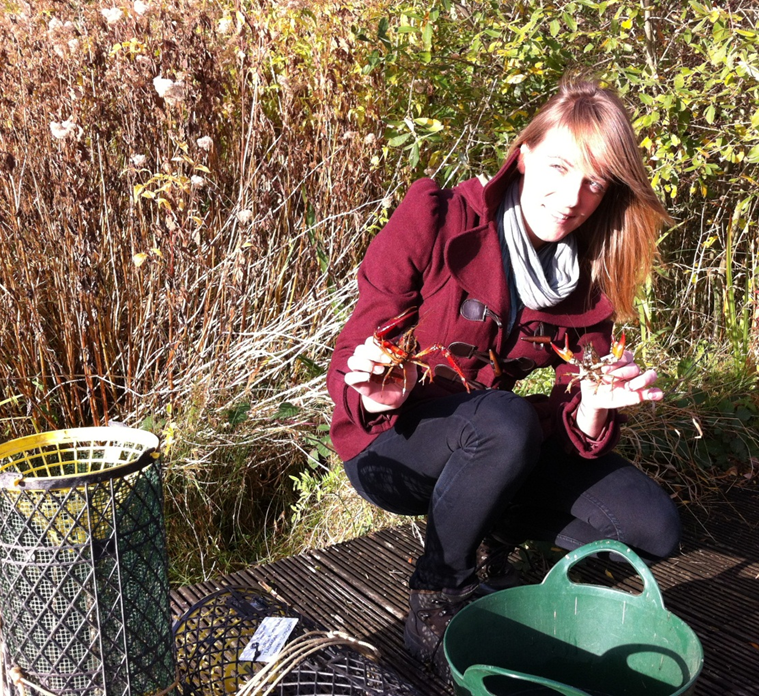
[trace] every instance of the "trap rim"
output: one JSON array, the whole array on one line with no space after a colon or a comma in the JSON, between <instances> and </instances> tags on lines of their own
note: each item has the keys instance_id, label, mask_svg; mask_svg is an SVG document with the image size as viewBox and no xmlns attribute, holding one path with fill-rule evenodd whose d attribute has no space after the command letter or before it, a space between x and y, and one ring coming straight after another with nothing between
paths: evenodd
<instances>
[{"instance_id":1,"label":"trap rim","mask_svg":"<svg viewBox=\"0 0 759 696\"><path fill-rule=\"evenodd\" d=\"M18 491L27 489L40 490L48 490L77 487L89 483L96 483L132 473L145 467L149 463L160 456L157 450L159 441L157 436L147 431L138 429L106 426L66 429L45 432L16 439L0 444L0 463L21 453L32 452L44 447L80 443L84 446L89 442L108 442L115 448L121 443L141 445L146 449L134 460L120 463L105 463L107 467L87 472L81 472L51 476L37 475L30 475L17 471L6 471L9 467L17 466L19 460L14 460L0 464L0 488Z\"/></svg>"}]
</instances>

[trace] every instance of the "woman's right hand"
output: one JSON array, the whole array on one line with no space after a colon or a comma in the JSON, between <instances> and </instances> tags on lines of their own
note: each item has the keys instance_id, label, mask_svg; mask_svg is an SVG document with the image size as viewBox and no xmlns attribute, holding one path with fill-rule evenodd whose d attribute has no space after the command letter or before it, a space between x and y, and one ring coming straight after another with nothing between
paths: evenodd
<instances>
[{"instance_id":1,"label":"woman's right hand","mask_svg":"<svg viewBox=\"0 0 759 696\"><path fill-rule=\"evenodd\" d=\"M349 371L344 378L346 383L361 394L364 408L371 413L379 413L399 408L408 397L418 378L417 366L410 362L396 366L390 374L383 378L393 361L389 355L381 348L373 337L368 337L364 343L357 346L347 363Z\"/></svg>"}]
</instances>

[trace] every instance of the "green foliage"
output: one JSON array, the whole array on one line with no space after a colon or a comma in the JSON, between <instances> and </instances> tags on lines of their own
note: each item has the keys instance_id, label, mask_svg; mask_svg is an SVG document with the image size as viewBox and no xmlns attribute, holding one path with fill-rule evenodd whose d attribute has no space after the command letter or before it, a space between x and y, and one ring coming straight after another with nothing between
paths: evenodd
<instances>
[{"instance_id":1,"label":"green foliage","mask_svg":"<svg viewBox=\"0 0 759 696\"><path fill-rule=\"evenodd\" d=\"M688 376L694 374L693 364L685 366L682 376L664 374L660 381L662 388L672 395L654 408L644 407L632 409L621 447L621 451L666 483L677 497L687 502L698 498L722 479L733 482L742 478L753 479L759 461L759 403L756 377L724 372L725 361L709 357L708 369L699 368L700 373L709 375L695 383Z\"/></svg>"},{"instance_id":2,"label":"green foliage","mask_svg":"<svg viewBox=\"0 0 759 696\"><path fill-rule=\"evenodd\" d=\"M298 499L290 506L290 529L288 543L293 552L336 543L397 523L402 518L385 512L360 498L351 485L342 467L338 465L316 471L308 469L290 478Z\"/></svg>"},{"instance_id":3,"label":"green foliage","mask_svg":"<svg viewBox=\"0 0 759 696\"><path fill-rule=\"evenodd\" d=\"M509 143L553 90L565 70L589 71L617 89L629 105L655 188L670 207L677 224L659 240L663 263L638 304L645 334L676 325L686 337L705 331L730 341L738 364L751 364L756 343L757 290L756 167L759 160L759 65L756 9L748 1L730 10L691 1L685 5L661 0L643 5L636 0L551 2L476 3L470 7L454 3L417 0L393 5L376 23L376 31L365 29L357 35L371 45L363 71L381 73L388 93L387 150L402 150L410 178L438 171L442 181L454 183L483 171L492 173L501 165Z\"/></svg>"},{"instance_id":4,"label":"green foliage","mask_svg":"<svg viewBox=\"0 0 759 696\"><path fill-rule=\"evenodd\" d=\"M308 464L312 469L316 469L321 466L334 454L329 433L330 428L328 424L320 424L316 426L316 433L307 433L305 436L305 441L311 448L307 454Z\"/></svg>"}]
</instances>

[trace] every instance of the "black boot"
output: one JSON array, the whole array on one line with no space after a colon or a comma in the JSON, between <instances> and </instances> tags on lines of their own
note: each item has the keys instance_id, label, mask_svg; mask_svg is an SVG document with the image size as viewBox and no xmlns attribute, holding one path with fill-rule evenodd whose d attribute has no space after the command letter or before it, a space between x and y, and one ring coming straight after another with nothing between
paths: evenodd
<instances>
[{"instance_id":1,"label":"black boot","mask_svg":"<svg viewBox=\"0 0 759 696\"><path fill-rule=\"evenodd\" d=\"M483 541L478 551L480 562L478 566L478 573L480 581L477 591L477 596L482 596L505 589L518 586L522 584L519 572L509 561L509 557L516 545L505 543L489 535Z\"/></svg>"},{"instance_id":2,"label":"black boot","mask_svg":"<svg viewBox=\"0 0 759 696\"><path fill-rule=\"evenodd\" d=\"M437 673L447 679L450 675L443 648L443 635L451 619L473 598L477 585L471 585L461 589L433 591L425 590L411 590L409 599L410 611L406 621L404 635L406 648L413 656L423 662L429 662Z\"/></svg>"}]
</instances>

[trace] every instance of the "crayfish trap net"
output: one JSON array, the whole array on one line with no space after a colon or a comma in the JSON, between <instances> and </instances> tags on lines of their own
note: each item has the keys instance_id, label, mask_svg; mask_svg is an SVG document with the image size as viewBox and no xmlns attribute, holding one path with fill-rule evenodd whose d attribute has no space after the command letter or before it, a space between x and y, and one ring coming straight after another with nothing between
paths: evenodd
<instances>
[{"instance_id":1,"label":"crayfish trap net","mask_svg":"<svg viewBox=\"0 0 759 696\"><path fill-rule=\"evenodd\" d=\"M161 471L157 451L158 439L148 432L129 428L104 427L61 430L22 438L0 445L0 628L9 667L17 667L26 682L63 696L133 696L168 692L175 680L175 660L170 608Z\"/></svg>"},{"instance_id":2,"label":"crayfish trap net","mask_svg":"<svg viewBox=\"0 0 759 696\"><path fill-rule=\"evenodd\" d=\"M353 640L346 642L329 639L331 633L323 631L315 622L294 612L285 605L250 587L224 587L211 593L192 606L175 624L179 674L178 687L181 696L223 696L230 694L264 696L420 696L419 692L397 675L354 647L369 645ZM302 649L285 661L286 647L280 658L266 665L256 661L255 651L257 630L265 619L276 617L292 617L298 620L288 647L300 642ZM254 687L253 683L266 669L270 673ZM253 645L253 654L245 657Z\"/></svg>"}]
</instances>

